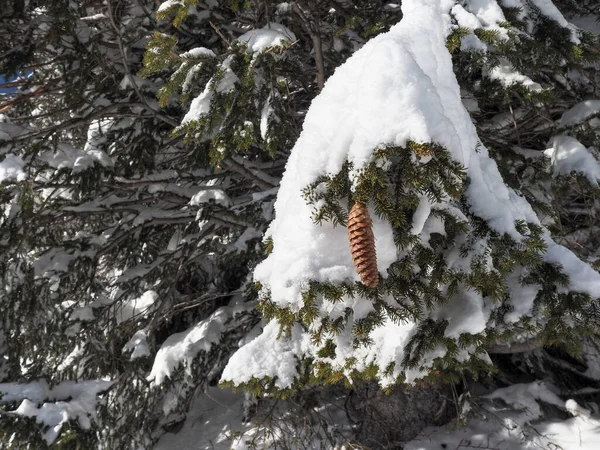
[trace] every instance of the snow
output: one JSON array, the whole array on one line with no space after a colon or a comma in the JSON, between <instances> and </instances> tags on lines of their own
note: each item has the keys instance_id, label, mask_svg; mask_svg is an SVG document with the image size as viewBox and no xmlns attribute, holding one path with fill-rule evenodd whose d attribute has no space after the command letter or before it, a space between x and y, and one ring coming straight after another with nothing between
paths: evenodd
<instances>
[{"instance_id":1,"label":"snow","mask_svg":"<svg viewBox=\"0 0 600 450\"><path fill-rule=\"evenodd\" d=\"M207 188L201 190L193 196L189 202L189 205L196 206L213 201L218 204L227 207L231 206L231 200L223 189L215 188Z\"/></svg>"},{"instance_id":2,"label":"snow","mask_svg":"<svg viewBox=\"0 0 600 450\"><path fill-rule=\"evenodd\" d=\"M472 30L478 29L484 27L480 19L474 14L466 10L461 4L453 6L451 13L456 20L459 27L466 28ZM470 34L462 38L461 43L461 50L468 51L487 51L487 45L480 40L472 31ZM497 27L493 28L497 30Z\"/></svg>"},{"instance_id":3,"label":"snow","mask_svg":"<svg viewBox=\"0 0 600 450\"><path fill-rule=\"evenodd\" d=\"M427 427L418 437L403 445L404 450L431 450L473 448L503 450L523 450L535 448L571 450L597 450L600 446L600 420L572 399L563 402L553 391L555 387L539 382L535 382L499 389L471 403L463 404L462 413L470 415L465 426L448 425L437 427ZM258 429L262 424L244 420L244 406L247 400L242 393L234 393L230 390L211 387L204 393L200 393L194 400L179 432L165 434L154 446L154 450L169 450L175 448L194 450L246 450L245 440L250 440L258 448L268 448L277 430L273 429L262 435ZM297 422L285 418L285 408L290 406L283 405L279 410L272 411L270 421L282 420L289 437L294 437L297 448L320 448L334 450L354 448L354 443L343 447L326 440L314 443L302 441L303 430L293 428ZM350 428L342 407L338 413L323 414L323 419L333 419L333 425L338 429ZM552 405L572 418L558 417L554 418L542 413L542 403ZM281 447L285 447L288 442L281 442Z\"/></svg>"},{"instance_id":4,"label":"snow","mask_svg":"<svg viewBox=\"0 0 600 450\"><path fill-rule=\"evenodd\" d=\"M588 15L586 16L580 16L574 17L570 19L571 23L584 30L600 35L600 22L597 21L598 15Z\"/></svg>"},{"instance_id":5,"label":"snow","mask_svg":"<svg viewBox=\"0 0 600 450\"><path fill-rule=\"evenodd\" d=\"M530 314L533 308L535 299L541 287L541 286L534 284L521 284L521 278L525 275L522 270L517 270L510 274L506 283L508 288L509 296L507 303L513 307L512 311L506 314L504 320L508 323L513 323L518 321L522 316Z\"/></svg>"},{"instance_id":6,"label":"snow","mask_svg":"<svg viewBox=\"0 0 600 450\"><path fill-rule=\"evenodd\" d=\"M306 116L301 134L291 152L274 207L276 216L266 235L273 239L273 252L255 269L254 278L277 306L297 311L304 305L302 295L310 281L337 283L358 279L350 255L346 229L328 223L314 224L311 211L301 192L320 177L337 174L347 160L352 164L351 179L355 180L360 170L373 160L373 151L383 144L404 147L409 140L417 142L436 142L448 149L454 159L466 168L470 183L466 193L466 201L472 213L485 220L492 229L520 241L524 238L515 228L516 220L540 224L531 206L504 183L496 165L479 139L472 121L461 100L460 89L453 72L451 57L446 48L446 37L452 28L449 12L455 2L447 0L405 0L402 4L403 19L389 31L369 41L340 67L327 81L323 90L313 101ZM223 379L243 384L253 377L275 377L278 387L289 387L295 374L295 359L314 350L306 342L309 334L294 326L291 338L279 337L278 325L267 324L262 335L235 353L224 370ZM463 333L484 332L491 308L478 294L464 292L453 303L431 313L449 320L448 336L456 337ZM344 332L331 337L336 345L336 356L330 362L335 368L343 369L346 358L356 357L358 371L370 359L383 363L377 351L365 347L353 348L349 330L354 320L368 312L364 299L344 299L339 307L319 306L322 315L338 315L343 305L353 309ZM600 297L600 276L568 250L554 243L547 232L544 237L549 248L544 260L562 265L571 282L570 289ZM379 270L385 278L388 267L399 258L390 225L371 211ZM392 346L385 352L400 367L403 345L414 330L414 323L394 327L386 321L383 326L372 331L370 339ZM494 0L470 0L466 5L485 24L493 24L505 19ZM502 64L492 75L505 83L521 82L536 90L540 86ZM432 207L422 199L413 223L413 233L422 233ZM524 314L530 313L531 300L527 297L518 312ZM428 367L436 352L426 356L423 368ZM406 374L410 381L419 374ZM385 366L379 366L381 376Z\"/></svg>"},{"instance_id":7,"label":"snow","mask_svg":"<svg viewBox=\"0 0 600 450\"><path fill-rule=\"evenodd\" d=\"M226 329L226 325L235 314L253 306L248 304L238 304L233 301L230 306L219 308L207 318L200 321L195 325L183 332L170 335L157 352L148 380L160 386L182 364L187 372L191 371L193 359L202 351L207 352L220 341L222 332Z\"/></svg>"},{"instance_id":8,"label":"snow","mask_svg":"<svg viewBox=\"0 0 600 450\"><path fill-rule=\"evenodd\" d=\"M297 324L292 327L290 339L284 336L279 340L280 328L276 321L271 321L263 328L263 333L241 348L235 355L235 363L227 365L222 375L221 381L233 380L237 383L247 383L254 377L261 379L268 377L275 379L275 387L284 388L290 387L297 373L297 358L303 354L306 347L310 345L308 334L303 333L301 327Z\"/></svg>"},{"instance_id":9,"label":"snow","mask_svg":"<svg viewBox=\"0 0 600 450\"><path fill-rule=\"evenodd\" d=\"M472 30L477 29L482 27L482 23L476 15L468 11L462 6L462 5L458 4L453 7L451 12L456 19L459 26L461 27L468 28Z\"/></svg>"},{"instance_id":10,"label":"snow","mask_svg":"<svg viewBox=\"0 0 600 450\"><path fill-rule=\"evenodd\" d=\"M538 92L542 90L542 88L540 84L534 82L528 77L519 73L513 69L508 61L502 58L499 65L491 69L488 74L491 79L500 81L505 87L509 87L515 84L521 84L531 91Z\"/></svg>"},{"instance_id":11,"label":"snow","mask_svg":"<svg viewBox=\"0 0 600 450\"><path fill-rule=\"evenodd\" d=\"M191 49L188 51L181 54L180 57L184 59L192 59L204 57L216 57L215 53L211 50L204 47L197 47Z\"/></svg>"},{"instance_id":12,"label":"snow","mask_svg":"<svg viewBox=\"0 0 600 450\"><path fill-rule=\"evenodd\" d=\"M138 319L147 315L151 312L158 298L158 293L148 289L143 295L138 298L130 300L123 304L117 307L116 316L117 323L121 323L128 320Z\"/></svg>"},{"instance_id":13,"label":"snow","mask_svg":"<svg viewBox=\"0 0 600 450\"><path fill-rule=\"evenodd\" d=\"M571 32L571 41L577 45L581 42L579 38L579 31L576 26L568 22L559 10L554 4L552 0L530 0L545 16L555 21L560 25L570 30Z\"/></svg>"},{"instance_id":14,"label":"snow","mask_svg":"<svg viewBox=\"0 0 600 450\"><path fill-rule=\"evenodd\" d=\"M17 409L7 413L9 414L30 417L36 417L36 421L44 426L43 437L49 445L57 438L63 425L70 420L77 420L79 425L84 429L90 429L92 422L96 420L96 407L98 394L108 389L113 383L112 381L96 380L78 381L65 381L51 388L44 380L25 384L13 383L0 383L1 403L21 402Z\"/></svg>"},{"instance_id":15,"label":"snow","mask_svg":"<svg viewBox=\"0 0 600 450\"><path fill-rule=\"evenodd\" d=\"M430 200L426 195L419 194L419 204L413 215L412 221L412 225L411 234L418 235L422 232L426 222L431 212L432 207L435 203Z\"/></svg>"},{"instance_id":16,"label":"snow","mask_svg":"<svg viewBox=\"0 0 600 450\"><path fill-rule=\"evenodd\" d=\"M491 310L490 299L485 299L477 292L461 288L456 296L450 299L449 301L432 312L431 317L437 320L449 320L444 335L451 338L459 338L461 334L466 333L474 334L483 333L487 327L487 324ZM460 310L460 314L455 313Z\"/></svg>"},{"instance_id":17,"label":"snow","mask_svg":"<svg viewBox=\"0 0 600 450\"><path fill-rule=\"evenodd\" d=\"M540 382L526 384L519 384L499 389L477 401L483 404L475 410L475 417L469 419L466 427L428 427L415 439L404 445L405 450L425 450L447 448L480 448L500 450L522 450L534 448L573 450L595 450L600 448L600 421L571 399L564 402L553 391L553 387ZM546 418L541 407L544 402L574 416L568 420Z\"/></svg>"},{"instance_id":18,"label":"snow","mask_svg":"<svg viewBox=\"0 0 600 450\"><path fill-rule=\"evenodd\" d=\"M39 159L45 162L51 167L58 169L68 168L77 173L85 170L97 163L104 167L112 167L114 162L101 147L106 141L106 133L114 123L112 119L93 120L88 129L87 141L83 149L78 149L66 143L60 143L55 152L47 151L39 155Z\"/></svg>"},{"instance_id":19,"label":"snow","mask_svg":"<svg viewBox=\"0 0 600 450\"><path fill-rule=\"evenodd\" d=\"M558 128L562 128L571 127L582 123L587 120L590 116L595 115L600 113L600 100L587 100L577 104L563 113L563 114L558 122Z\"/></svg>"},{"instance_id":20,"label":"snow","mask_svg":"<svg viewBox=\"0 0 600 450\"><path fill-rule=\"evenodd\" d=\"M196 450L231 450L233 433L242 429L244 416L243 407L244 397L241 393L236 394L227 389L212 387L205 393L201 393L195 398L182 428L176 433L167 433L159 440L153 448L155 450L171 450L175 449Z\"/></svg>"},{"instance_id":21,"label":"snow","mask_svg":"<svg viewBox=\"0 0 600 450\"><path fill-rule=\"evenodd\" d=\"M6 154L4 159L0 163L0 183L8 181L21 181L25 180L26 176L25 172L23 172L24 162L20 156L12 154Z\"/></svg>"},{"instance_id":22,"label":"snow","mask_svg":"<svg viewBox=\"0 0 600 450\"><path fill-rule=\"evenodd\" d=\"M138 330L126 344L123 348L123 352L131 352L130 359L131 360L142 357L150 356L151 354L150 349L147 342L147 334L145 330Z\"/></svg>"},{"instance_id":23,"label":"snow","mask_svg":"<svg viewBox=\"0 0 600 450\"><path fill-rule=\"evenodd\" d=\"M165 11L170 8L176 6L183 6L184 4L183 0L166 0L165 2L161 3L157 11L159 13Z\"/></svg>"},{"instance_id":24,"label":"snow","mask_svg":"<svg viewBox=\"0 0 600 450\"><path fill-rule=\"evenodd\" d=\"M260 133L263 140L267 138L268 126L269 119L274 111L273 107L271 105L271 95L269 95L263 107L261 112L260 129Z\"/></svg>"},{"instance_id":25,"label":"snow","mask_svg":"<svg viewBox=\"0 0 600 450\"><path fill-rule=\"evenodd\" d=\"M484 25L498 30L497 24L506 21L506 20L501 8L495 0L467 0L467 7Z\"/></svg>"},{"instance_id":26,"label":"snow","mask_svg":"<svg viewBox=\"0 0 600 450\"><path fill-rule=\"evenodd\" d=\"M544 154L551 159L551 163L554 170L555 175L568 175L575 172L585 175L592 185L597 186L600 178L600 164L590 151L576 139L572 137L564 135L558 135L553 138L553 146L545 151Z\"/></svg>"},{"instance_id":27,"label":"snow","mask_svg":"<svg viewBox=\"0 0 600 450\"><path fill-rule=\"evenodd\" d=\"M213 87L214 78L209 81L201 94L192 100L189 111L187 112L182 121L182 125L198 120L203 116L209 113L212 100L214 96L215 92L220 93L225 93L231 91L239 80L237 76L233 72L230 67L232 62L232 57L228 56L221 64L219 68L225 71L224 76Z\"/></svg>"},{"instance_id":28,"label":"snow","mask_svg":"<svg viewBox=\"0 0 600 450\"><path fill-rule=\"evenodd\" d=\"M106 142L106 133L111 126L113 125L114 121L113 119L98 119L100 120L95 120L89 125L87 140L83 150L83 155L77 157L74 162L73 167L73 171L76 173L85 170L96 162L97 162L104 167L112 167L114 164L112 159L99 147Z\"/></svg>"},{"instance_id":29,"label":"snow","mask_svg":"<svg viewBox=\"0 0 600 450\"><path fill-rule=\"evenodd\" d=\"M270 23L264 28L252 30L240 36L238 40L247 44L248 52L251 53L262 53L268 48L281 46L285 43L296 42L296 37L293 32L283 25L276 23Z\"/></svg>"},{"instance_id":30,"label":"snow","mask_svg":"<svg viewBox=\"0 0 600 450\"><path fill-rule=\"evenodd\" d=\"M40 277L47 278L53 277L56 273L63 272L67 272L69 269L69 265L76 259L80 257L94 257L94 251L86 251L84 252L76 250L68 251L61 247L56 247L48 250L37 258L33 264L34 273L36 278Z\"/></svg>"}]
</instances>

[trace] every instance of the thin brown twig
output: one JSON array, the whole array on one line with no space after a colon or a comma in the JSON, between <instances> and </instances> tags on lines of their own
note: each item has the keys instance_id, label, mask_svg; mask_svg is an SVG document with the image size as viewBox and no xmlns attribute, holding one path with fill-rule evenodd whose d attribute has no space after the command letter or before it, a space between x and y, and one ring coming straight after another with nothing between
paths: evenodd
<instances>
[{"instance_id":1,"label":"thin brown twig","mask_svg":"<svg viewBox=\"0 0 600 450\"><path fill-rule=\"evenodd\" d=\"M307 17L303 10L306 7L301 0L292 3L292 9L297 14L301 21L302 26L309 35L313 42L314 56L317 72L317 83L319 90L323 90L325 79L325 70L321 39L318 27L313 24Z\"/></svg>"}]
</instances>

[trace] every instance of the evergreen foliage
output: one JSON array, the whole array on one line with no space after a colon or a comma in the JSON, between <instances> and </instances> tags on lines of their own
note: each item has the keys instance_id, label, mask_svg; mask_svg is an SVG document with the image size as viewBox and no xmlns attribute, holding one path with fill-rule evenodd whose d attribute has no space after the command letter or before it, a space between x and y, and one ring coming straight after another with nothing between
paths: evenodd
<instances>
[{"instance_id":1,"label":"evergreen foliage","mask_svg":"<svg viewBox=\"0 0 600 450\"><path fill-rule=\"evenodd\" d=\"M449 16L451 25L446 42L465 105L481 139L509 187L528 200L540 220L514 223L518 236L500 232L471 209L468 172L440 142L410 140L403 147L381 141L369 163L359 168L347 159L336 173L321 174L301 190L314 222L326 230L344 228L353 202L368 204L373 217L390 229L397 258L381 271L379 286L371 289L358 281L304 280L301 306L272 296L269 286L252 279L255 267L278 248L270 229L280 182L310 105L334 71L372 38L386 32L403 17L401 5L375 0L357 2L300 0L294 2L85 0L79 2L43 0L0 6L0 115L0 394L0 445L4 448L152 448L159 438L182 422L194 396L221 381L223 370L257 338L275 330L271 344L291 354L294 376L286 383L273 372L241 380L224 377L222 384L244 388L257 398L274 394L287 398L322 385L376 379L387 389L404 382L458 382L466 376L481 377L497 370L488 353L526 339L582 357L584 338L597 336L600 314L597 302L559 263L545 258L550 237L596 268L600 230L597 224L600 170L599 38L597 28L583 29L600 16L596 2L491 1L505 19L484 21L476 6L457 1ZM374 347L373 332L390 323L398 327L415 324L399 359L383 366L360 355ZM458 325L455 319L473 300L483 303L488 314L483 327ZM522 308L524 296L532 299L531 309Z\"/></svg>"}]
</instances>

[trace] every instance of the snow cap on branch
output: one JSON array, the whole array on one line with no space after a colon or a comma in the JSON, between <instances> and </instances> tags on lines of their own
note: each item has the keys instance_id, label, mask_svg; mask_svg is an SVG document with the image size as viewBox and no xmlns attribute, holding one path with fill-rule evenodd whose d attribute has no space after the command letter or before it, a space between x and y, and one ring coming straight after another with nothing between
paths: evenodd
<instances>
[{"instance_id":1,"label":"snow cap on branch","mask_svg":"<svg viewBox=\"0 0 600 450\"><path fill-rule=\"evenodd\" d=\"M382 146L406 147L409 142L439 144L449 151L451 158L465 168L470 182L464 196L471 213L484 220L492 230L518 241L523 241L523 234L517 230L517 223L541 223L528 202L505 184L494 161L480 141L472 121L461 100L460 89L454 73L451 56L446 47L446 39L452 28L449 12L456 2L450 0L404 0L402 4L403 18L389 32L375 37L337 69L318 97L314 99L304 121L303 131L292 150L275 204L276 217L268 232L273 244L272 253L255 269L255 277L274 304L297 313L305 304L303 296L312 282L337 284L358 279L353 266L345 229L328 222L314 224L312 210L303 195L303 189L324 176L333 176L343 170L344 163L350 163L350 179L356 182L360 174L373 160L375 151ZM399 327L387 319L370 334L371 342L379 342L386 329L393 330L394 348L385 353L385 362L377 345L355 349L349 332L353 320L358 320L372 310L367 299L344 298L339 308L332 306L332 313L320 312L334 319L342 315L345 307L351 308L356 316L349 318L344 332L332 337L337 357L329 361L342 368L348 358L356 358L358 371L375 362L379 368L379 377L390 382L400 374L404 343L416 332L417 322ZM450 321L446 335L456 338L462 333L481 333L485 331L491 308L479 293L464 290L445 307L432 312L432 318ZM600 276L566 249L555 244L544 231L550 263L559 252L566 275L588 274L584 282L571 284L569 288L600 297ZM379 272L385 279L387 270L401 256L395 243L391 224L372 213ZM251 347L243 347L232 357L222 380L240 383L248 379L247 368L257 366ZM422 367L430 366L434 357L443 356L444 350L429 355ZM396 364L391 377L382 372L391 363ZM424 376L422 372L414 371L406 376L408 380ZM415 213L414 219L425 225L427 218ZM423 226L414 224L413 229L423 230ZM433 204L424 210L429 215ZM328 301L319 306L326 309Z\"/></svg>"}]
</instances>

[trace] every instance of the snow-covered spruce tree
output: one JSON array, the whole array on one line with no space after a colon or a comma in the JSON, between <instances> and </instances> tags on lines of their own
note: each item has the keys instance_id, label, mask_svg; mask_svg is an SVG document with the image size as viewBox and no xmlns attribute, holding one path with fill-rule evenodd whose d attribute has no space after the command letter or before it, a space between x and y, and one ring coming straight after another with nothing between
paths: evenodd
<instances>
[{"instance_id":1,"label":"snow-covered spruce tree","mask_svg":"<svg viewBox=\"0 0 600 450\"><path fill-rule=\"evenodd\" d=\"M572 25L554 3L545 1L460 2L437 0L404 0L400 23L363 46L329 79L307 113L302 132L291 153L275 205L275 217L267 234L268 258L257 267L253 275L260 291L260 310L269 321L261 335L238 351L231 359L223 374L223 382L260 391L298 388L307 383L331 383L359 378L376 378L382 387L419 381L458 380L462 374L480 375L493 369L487 351L514 351L552 343L576 353L585 337L598 332L600 275L559 242L567 242L577 223L562 221L572 207L565 202L565 182L552 180L550 173L587 180L585 197L593 202L597 188L594 123L575 129L569 128L597 115L594 101L568 108L596 94L596 65L599 54L598 36ZM376 248L354 248L356 235L372 227ZM597 14L596 5L583 3L578 9L564 6L564 14ZM370 218L363 213L358 231L348 212L358 206L370 210ZM372 281L373 252L380 279ZM587 131L585 146L572 136Z\"/></svg>"},{"instance_id":2,"label":"snow-covered spruce tree","mask_svg":"<svg viewBox=\"0 0 600 450\"><path fill-rule=\"evenodd\" d=\"M2 100L1 229L3 367L1 439L15 448L43 448L47 443L84 448L150 448L165 430L177 428L196 393L217 382L233 350L246 343L228 366L223 381L251 388L257 394L360 378L378 379L385 388L400 381L453 380L463 372L488 372L492 367L485 353L551 343L574 347L573 327L584 324L591 335L595 330L598 275L555 241L594 261L596 103L577 104L597 95L596 38L569 24L593 26L595 2L405 0L400 7L383 1L203 2L168 0L154 13L157 2L34 2L2 11L2 34L15 36L12 42L2 40L2 73L34 73L9 83L20 91ZM378 286L367 287L355 272L345 225L349 209L366 204L374 224ZM272 322L257 324L251 269L263 256L259 242L273 214L272 206L284 165L303 127L278 194L276 216L263 246L270 255L256 272L262 313ZM401 415L417 417L411 432L437 418L408 407ZM277 431L264 438L254 432L253 444L275 445L287 436ZM414 407L422 395L415 389L394 406ZM395 441L409 437L381 429L383 421L371 430ZM377 397L371 409L386 409L384 397ZM367 443L368 419L358 434ZM568 157L572 137L577 160ZM315 438L292 430L295 439Z\"/></svg>"},{"instance_id":3,"label":"snow-covered spruce tree","mask_svg":"<svg viewBox=\"0 0 600 450\"><path fill-rule=\"evenodd\" d=\"M147 448L166 428L180 420L195 390L216 382L229 354L257 320L251 302L243 303L247 273L260 252L259 240L266 225L277 180L266 172L280 173L282 164L270 159L263 170L254 165L255 158L238 158L230 153L219 159L219 166L210 162L207 142L184 142L184 133L174 136L170 133L185 115L178 102L170 101L162 111L156 98L163 73L139 78L144 48L155 31L173 32L182 47L210 46L217 55L225 44L217 31L223 22L229 23L236 13L227 6L210 10L202 6L177 29L155 19L156 2L112 1L104 2L32 1L21 7L2 9L2 34L14 36L12 41L2 39L1 69L16 92L0 97L0 191L3 213L0 219L0 306L2 346L0 446L11 448L43 448L51 443L68 448ZM193 54L179 57L182 62L197 58ZM239 150L250 148L240 139Z\"/></svg>"},{"instance_id":4,"label":"snow-covered spruce tree","mask_svg":"<svg viewBox=\"0 0 600 450\"><path fill-rule=\"evenodd\" d=\"M2 41L2 72L9 80L3 87L18 89L2 98L0 179L2 183L1 255L2 371L2 445L20 448L54 445L111 448L149 447L165 431L181 421L195 393L218 381L227 359L257 321L254 290L246 290L249 272L263 253L259 242L272 215L272 203L285 161L301 127L302 116L327 75L356 48L394 19L395 8L379 13L381 2L366 2L356 9L346 6L333 15L324 4L317 9L282 7L269 3L234 5L228 1L201 4L166 2L156 11L157 2L32 2L3 9L1 33L15 38ZM310 54L322 28L329 32L318 45L329 53ZM271 16L285 25L263 28Z\"/></svg>"}]
</instances>

